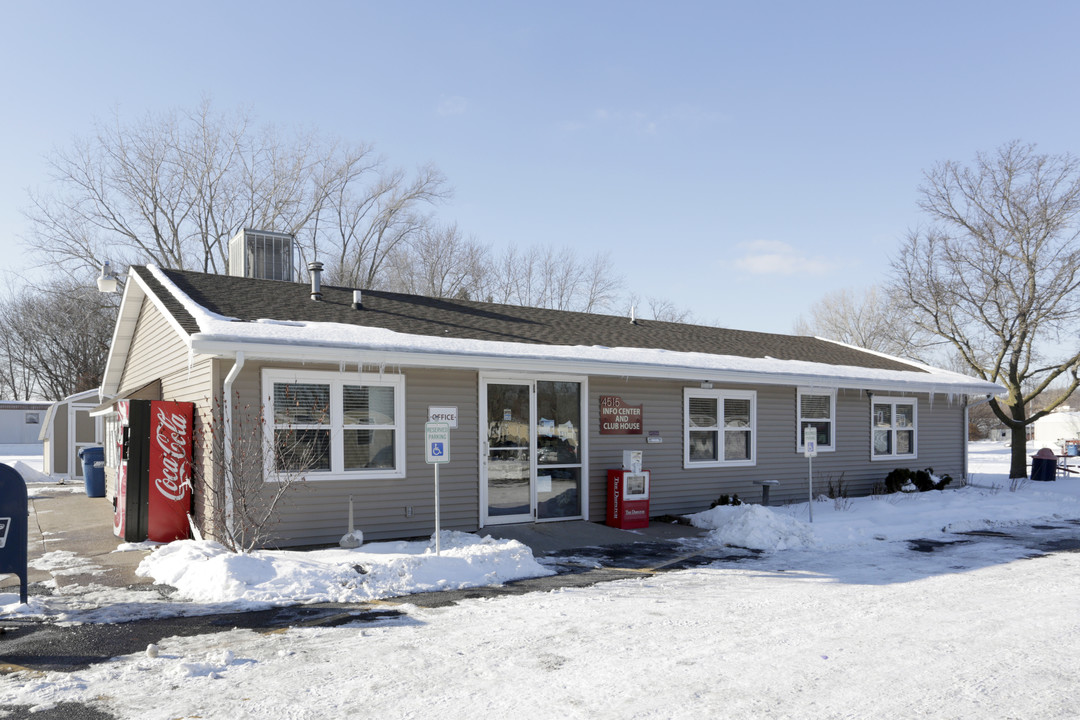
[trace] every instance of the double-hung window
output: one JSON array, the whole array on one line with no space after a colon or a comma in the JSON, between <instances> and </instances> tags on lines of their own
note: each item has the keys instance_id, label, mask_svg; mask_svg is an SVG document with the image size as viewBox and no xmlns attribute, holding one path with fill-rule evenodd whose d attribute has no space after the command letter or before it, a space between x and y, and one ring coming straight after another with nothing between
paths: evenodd
<instances>
[{"instance_id":1,"label":"double-hung window","mask_svg":"<svg viewBox=\"0 0 1080 720\"><path fill-rule=\"evenodd\" d=\"M272 447L273 469L277 473L303 473L307 479L346 479L368 477L387 478L404 477L405 464L404 413L404 376L312 371L292 371L269 369L263 371L263 389L267 400L264 411L267 438Z\"/></svg>"},{"instance_id":2,"label":"double-hung window","mask_svg":"<svg viewBox=\"0 0 1080 720\"><path fill-rule=\"evenodd\" d=\"M808 388L798 388L797 393L798 421L797 430L797 450L801 453L804 449L804 441L806 429L811 427L815 429L818 451L835 451L836 419L836 390L824 390Z\"/></svg>"},{"instance_id":3,"label":"double-hung window","mask_svg":"<svg viewBox=\"0 0 1080 720\"><path fill-rule=\"evenodd\" d=\"M756 460L756 393L752 391L721 390L686 388L684 392L684 467L737 466L755 465Z\"/></svg>"},{"instance_id":4,"label":"double-hung window","mask_svg":"<svg viewBox=\"0 0 1080 720\"><path fill-rule=\"evenodd\" d=\"M871 427L872 437L871 460L877 460L900 458L914 458L917 454L917 400L913 398L874 397L871 402Z\"/></svg>"}]
</instances>

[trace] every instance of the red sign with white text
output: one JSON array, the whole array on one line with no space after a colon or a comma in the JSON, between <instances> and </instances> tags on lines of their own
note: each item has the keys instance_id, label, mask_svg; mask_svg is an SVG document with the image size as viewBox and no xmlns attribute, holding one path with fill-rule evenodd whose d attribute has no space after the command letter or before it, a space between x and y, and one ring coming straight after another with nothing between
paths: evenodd
<instances>
[{"instance_id":1,"label":"red sign with white text","mask_svg":"<svg viewBox=\"0 0 1080 720\"><path fill-rule=\"evenodd\" d=\"M185 402L152 401L150 416L149 511L148 540L160 542L170 542L177 539L186 539L189 535L188 515L190 511L192 486L191 477L193 404Z\"/></svg>"},{"instance_id":2,"label":"red sign with white text","mask_svg":"<svg viewBox=\"0 0 1080 720\"><path fill-rule=\"evenodd\" d=\"M600 404L599 411L600 435L642 435L643 405L630 405L625 403L621 397L617 396L602 395L599 399Z\"/></svg>"}]
</instances>

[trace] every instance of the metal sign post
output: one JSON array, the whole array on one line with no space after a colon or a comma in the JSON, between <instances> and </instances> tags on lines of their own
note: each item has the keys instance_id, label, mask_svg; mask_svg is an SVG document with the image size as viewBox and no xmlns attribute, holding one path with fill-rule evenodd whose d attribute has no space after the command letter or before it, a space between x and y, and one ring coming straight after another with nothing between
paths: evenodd
<instances>
[{"instance_id":1,"label":"metal sign post","mask_svg":"<svg viewBox=\"0 0 1080 720\"><path fill-rule=\"evenodd\" d=\"M812 460L817 454L817 429L813 426L809 426L804 429L804 455L808 460L809 471L808 480L808 496L809 522L813 522Z\"/></svg>"},{"instance_id":2,"label":"metal sign post","mask_svg":"<svg viewBox=\"0 0 1080 720\"><path fill-rule=\"evenodd\" d=\"M439 465L448 462L450 454L449 443L449 436L450 424L445 422L427 422L425 426L425 443L426 463L434 465L435 499L435 528L436 550L437 555L441 554L440 533L439 471Z\"/></svg>"}]
</instances>

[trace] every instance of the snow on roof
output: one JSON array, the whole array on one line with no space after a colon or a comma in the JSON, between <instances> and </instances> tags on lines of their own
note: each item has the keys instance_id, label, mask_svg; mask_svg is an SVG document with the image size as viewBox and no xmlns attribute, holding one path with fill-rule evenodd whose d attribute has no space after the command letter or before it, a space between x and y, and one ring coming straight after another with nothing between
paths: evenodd
<instances>
[{"instance_id":1,"label":"snow on roof","mask_svg":"<svg viewBox=\"0 0 1080 720\"><path fill-rule=\"evenodd\" d=\"M149 272L197 322L199 331L188 338L193 352L229 357L240 351L267 357L354 362L359 359L372 364L513 368L516 362L527 361L529 367L538 370L562 369L601 375L674 378L875 389L954 394L997 394L1002 387L971 377L893 357L913 368L909 371L849 366L814 362L644 348L552 345L417 335L368 326L337 323L260 319L250 323L211 312L188 296L159 268L147 265Z\"/></svg>"}]
</instances>

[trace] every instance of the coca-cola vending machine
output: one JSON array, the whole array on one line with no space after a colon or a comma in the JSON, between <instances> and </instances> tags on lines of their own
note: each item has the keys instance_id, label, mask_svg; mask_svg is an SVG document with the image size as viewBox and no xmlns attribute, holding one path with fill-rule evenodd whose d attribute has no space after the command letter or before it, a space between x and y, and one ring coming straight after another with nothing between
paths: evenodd
<instances>
[{"instance_id":1,"label":"coca-cola vending machine","mask_svg":"<svg viewBox=\"0 0 1080 720\"><path fill-rule=\"evenodd\" d=\"M184 402L137 400L122 400L117 403L121 429L117 492L114 502L114 533L128 542L147 540L166 542L190 537L188 517L191 506L191 476L193 403Z\"/></svg>"}]
</instances>

